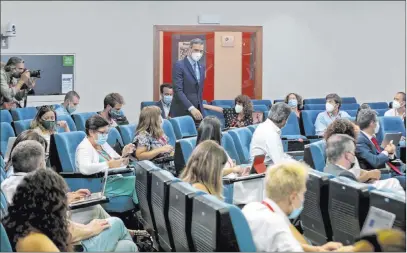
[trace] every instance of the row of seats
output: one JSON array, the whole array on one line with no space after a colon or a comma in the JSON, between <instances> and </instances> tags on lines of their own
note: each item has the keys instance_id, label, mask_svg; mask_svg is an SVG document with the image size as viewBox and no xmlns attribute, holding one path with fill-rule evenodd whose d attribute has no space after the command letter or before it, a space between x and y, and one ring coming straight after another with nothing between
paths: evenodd
<instances>
[{"instance_id":1,"label":"row of seats","mask_svg":"<svg viewBox=\"0 0 407 253\"><path fill-rule=\"evenodd\" d=\"M189 184L181 181L170 173L160 169L150 162L146 161L136 163L136 189L140 204L141 218L146 229L154 231L154 238L160 249L168 252L172 251L181 252L220 252L230 251L255 252L256 250L250 230L249 226L240 209L234 205L228 204L220 200L213 196L200 191L194 188Z\"/></svg>"},{"instance_id":2,"label":"row of seats","mask_svg":"<svg viewBox=\"0 0 407 253\"><path fill-rule=\"evenodd\" d=\"M304 236L310 240L313 244L320 245L324 244L329 241L336 241L348 245L353 244L360 235L361 230L365 222L370 207L375 207L392 213L396 216L393 227L405 231L406 227L405 215L406 209L405 197L392 192L388 192L374 189L374 187L341 177L337 178L329 174L313 170L309 174L309 178L307 182L307 191L305 195L304 205L304 209L301 214L301 220L304 231Z\"/></svg>"},{"instance_id":3,"label":"row of seats","mask_svg":"<svg viewBox=\"0 0 407 253\"><path fill-rule=\"evenodd\" d=\"M320 140L305 146L304 153L304 160L314 169L322 172L325 167L326 156L325 155L326 145L324 140ZM399 117L379 117L379 121L380 127L379 132L375 135L379 143L381 143L386 133L402 133L403 136L406 136L406 131L403 120ZM400 142L397 151L400 158L400 147L405 147L405 142Z\"/></svg>"},{"instance_id":4,"label":"row of seats","mask_svg":"<svg viewBox=\"0 0 407 253\"><path fill-rule=\"evenodd\" d=\"M6 122L10 123L13 121L17 121L21 120L32 119L36 117L38 107L27 107L23 108L19 108L11 109L10 111L6 110L1 110L0 113L1 122ZM56 109L62 105L56 104L55 105L51 105Z\"/></svg>"}]
</instances>

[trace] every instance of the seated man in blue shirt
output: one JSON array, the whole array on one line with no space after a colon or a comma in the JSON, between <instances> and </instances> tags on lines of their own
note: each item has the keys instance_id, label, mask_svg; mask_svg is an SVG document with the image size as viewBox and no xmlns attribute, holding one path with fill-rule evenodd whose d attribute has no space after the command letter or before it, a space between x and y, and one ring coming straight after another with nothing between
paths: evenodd
<instances>
[{"instance_id":1,"label":"seated man in blue shirt","mask_svg":"<svg viewBox=\"0 0 407 253\"><path fill-rule=\"evenodd\" d=\"M330 124L335 120L339 118L349 118L350 116L347 112L343 111L340 111L340 109L342 101L340 97L336 94L334 93L332 94L328 94L326 97L326 111L319 113L316 119L315 124L315 131L318 136L323 136L327 127Z\"/></svg>"},{"instance_id":2,"label":"seated man in blue shirt","mask_svg":"<svg viewBox=\"0 0 407 253\"><path fill-rule=\"evenodd\" d=\"M69 91L65 96L64 101L65 102L60 105L62 106L58 108L54 111L57 113L57 116L64 115L70 115L76 110L78 106L80 101L80 97L78 93L74 91Z\"/></svg>"}]
</instances>

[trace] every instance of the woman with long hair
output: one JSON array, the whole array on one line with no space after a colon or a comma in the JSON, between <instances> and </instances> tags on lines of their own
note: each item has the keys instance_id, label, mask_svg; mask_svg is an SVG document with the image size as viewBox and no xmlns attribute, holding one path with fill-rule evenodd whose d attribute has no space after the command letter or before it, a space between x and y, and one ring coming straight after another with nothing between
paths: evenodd
<instances>
[{"instance_id":1,"label":"woman with long hair","mask_svg":"<svg viewBox=\"0 0 407 253\"><path fill-rule=\"evenodd\" d=\"M162 127L163 121L160 108L156 106L148 106L143 108L140 114L139 121L136 131L135 135L134 142L136 146L136 150L135 155L138 160L153 160L160 157L166 156L170 156L174 149L168 142L169 140L167 136L166 136Z\"/></svg>"},{"instance_id":2,"label":"woman with long hair","mask_svg":"<svg viewBox=\"0 0 407 253\"><path fill-rule=\"evenodd\" d=\"M206 140L212 140L221 145L222 134L220 121L214 116L208 116L203 119L198 128L197 142L196 144L197 146L202 142ZM241 167L236 165L225 150L228 160L223 170L223 176L227 175L231 173L243 174L248 171Z\"/></svg>"},{"instance_id":3,"label":"woman with long hair","mask_svg":"<svg viewBox=\"0 0 407 253\"><path fill-rule=\"evenodd\" d=\"M206 140L201 143L195 148L190 157L185 168L180 177L184 182L188 182L194 187L217 197L223 199L222 193L223 191L223 186L222 179L223 169L227 161L227 156L223 148L217 143L211 140Z\"/></svg>"},{"instance_id":4,"label":"woman with long hair","mask_svg":"<svg viewBox=\"0 0 407 253\"><path fill-rule=\"evenodd\" d=\"M223 114L225 119L225 128L232 128L245 127L253 124L253 105L250 98L246 95L238 95L235 99L235 108L224 108L216 106L204 104L204 109L215 111Z\"/></svg>"},{"instance_id":5,"label":"woman with long hair","mask_svg":"<svg viewBox=\"0 0 407 253\"><path fill-rule=\"evenodd\" d=\"M73 251L70 244L71 238L68 227L69 227L67 213L68 209L67 194L67 185L61 176L51 170L37 170L27 174L19 185L13 198L13 202L8 209L8 214L2 221L14 251L20 252L24 251L67 252Z\"/></svg>"},{"instance_id":6,"label":"woman with long hair","mask_svg":"<svg viewBox=\"0 0 407 253\"><path fill-rule=\"evenodd\" d=\"M31 129L32 129L45 138L48 144L46 152L46 157L48 161L49 153L50 139L51 135L57 133L57 128L59 127L63 128L65 132L70 132L69 126L66 121L57 121L57 115L53 107L54 106L41 106L38 111L35 117L31 123Z\"/></svg>"}]
</instances>

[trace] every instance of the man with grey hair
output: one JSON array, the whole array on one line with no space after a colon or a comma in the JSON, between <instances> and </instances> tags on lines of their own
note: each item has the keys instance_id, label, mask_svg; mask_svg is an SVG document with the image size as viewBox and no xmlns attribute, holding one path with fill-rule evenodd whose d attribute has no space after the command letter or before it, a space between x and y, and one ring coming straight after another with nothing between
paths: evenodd
<instances>
[{"instance_id":1,"label":"man with grey hair","mask_svg":"<svg viewBox=\"0 0 407 253\"><path fill-rule=\"evenodd\" d=\"M283 145L281 139L281 130L285 125L291 112L291 108L286 103L280 102L273 105L265 122L259 124L254 133L253 136L250 147L250 152L251 160L253 160L255 156L261 155L265 155L265 164L269 165L281 162L282 160L293 159L284 152Z\"/></svg>"},{"instance_id":2,"label":"man with grey hair","mask_svg":"<svg viewBox=\"0 0 407 253\"><path fill-rule=\"evenodd\" d=\"M30 78L30 73L25 67L23 58L18 57L11 57L5 65L5 66L0 69L0 109L10 109L16 102L21 101L26 97L28 93L35 85L35 78ZM29 88L27 89L23 88L25 84Z\"/></svg>"},{"instance_id":3,"label":"man with grey hair","mask_svg":"<svg viewBox=\"0 0 407 253\"><path fill-rule=\"evenodd\" d=\"M190 115L194 118L196 123L198 123L202 120L204 112L203 103L203 93L205 74L205 67L198 61L202 58L204 51L204 41L198 38L197 38L190 41L190 47L187 57L176 62L173 68L172 81L174 94L170 110L170 117L177 117Z\"/></svg>"},{"instance_id":4,"label":"man with grey hair","mask_svg":"<svg viewBox=\"0 0 407 253\"><path fill-rule=\"evenodd\" d=\"M8 203L12 203L12 198L15 192L17 187L27 173L31 172L37 169L44 169L46 168L44 147L38 142L33 140L27 140L19 143L14 149L11 155L11 160L14 172L11 176L4 180L1 184L1 190L5 195Z\"/></svg>"},{"instance_id":5,"label":"man with grey hair","mask_svg":"<svg viewBox=\"0 0 407 253\"><path fill-rule=\"evenodd\" d=\"M390 169L390 175L386 174L383 174L381 179L387 178L390 176L398 179L405 190L405 165L401 161L396 164L391 163L396 159L395 155L396 149L395 145L391 143L387 145L384 149L381 148L375 134L379 132L380 126L377 117L377 113L371 109L364 109L359 112L357 119L357 123L361 130L357 142L356 154L361 168L367 170L386 168Z\"/></svg>"},{"instance_id":6,"label":"man with grey hair","mask_svg":"<svg viewBox=\"0 0 407 253\"><path fill-rule=\"evenodd\" d=\"M348 170L353 167L356 159L355 152L355 140L351 137L347 135L343 134L335 134L330 137L327 141L326 150L327 164L325 168L324 167L324 172L331 174L337 177L341 176L346 177L355 181L358 181L354 174Z\"/></svg>"},{"instance_id":7,"label":"man with grey hair","mask_svg":"<svg viewBox=\"0 0 407 253\"><path fill-rule=\"evenodd\" d=\"M334 93L326 95L326 103L325 107L326 111L319 113L317 117L314 125L315 127L315 131L318 136L320 136L324 135L325 131L330 124L335 120L339 118L349 118L350 116L347 112L343 111L340 111L341 103L342 105L342 100L340 96Z\"/></svg>"},{"instance_id":8,"label":"man with grey hair","mask_svg":"<svg viewBox=\"0 0 407 253\"><path fill-rule=\"evenodd\" d=\"M68 91L70 92L66 93L64 100L64 104L63 102L60 107L58 107L55 111L57 114L57 116L66 115L70 115L76 110L78 106L80 101L80 97L78 93L74 91Z\"/></svg>"}]
</instances>

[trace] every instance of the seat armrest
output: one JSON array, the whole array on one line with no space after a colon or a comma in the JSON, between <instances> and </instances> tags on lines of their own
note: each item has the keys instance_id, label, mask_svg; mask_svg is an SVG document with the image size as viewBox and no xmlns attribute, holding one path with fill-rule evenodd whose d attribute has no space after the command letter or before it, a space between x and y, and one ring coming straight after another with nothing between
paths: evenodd
<instances>
[{"instance_id":1,"label":"seat armrest","mask_svg":"<svg viewBox=\"0 0 407 253\"><path fill-rule=\"evenodd\" d=\"M322 136L314 135L312 136L306 136L308 140L309 139L322 139L323 137Z\"/></svg>"},{"instance_id":2,"label":"seat armrest","mask_svg":"<svg viewBox=\"0 0 407 253\"><path fill-rule=\"evenodd\" d=\"M253 179L263 178L265 177L265 173L261 173L263 174L252 174L247 176L243 176L235 178L223 178L223 184L232 184L236 182L242 181L255 180Z\"/></svg>"},{"instance_id":3,"label":"seat armrest","mask_svg":"<svg viewBox=\"0 0 407 253\"><path fill-rule=\"evenodd\" d=\"M100 204L104 204L109 202L109 198L106 197L106 198L100 200L96 200L83 203L73 204L69 206L70 208L70 210L81 209L79 208L84 208Z\"/></svg>"},{"instance_id":4,"label":"seat armrest","mask_svg":"<svg viewBox=\"0 0 407 253\"><path fill-rule=\"evenodd\" d=\"M60 175L64 178L99 178L103 177L103 173L99 173L88 175L83 174L79 172L60 172L59 175Z\"/></svg>"},{"instance_id":5,"label":"seat armrest","mask_svg":"<svg viewBox=\"0 0 407 253\"><path fill-rule=\"evenodd\" d=\"M123 174L130 173L134 172L134 167L129 167L125 168L121 168L113 169L109 169L108 174L109 175Z\"/></svg>"}]
</instances>

